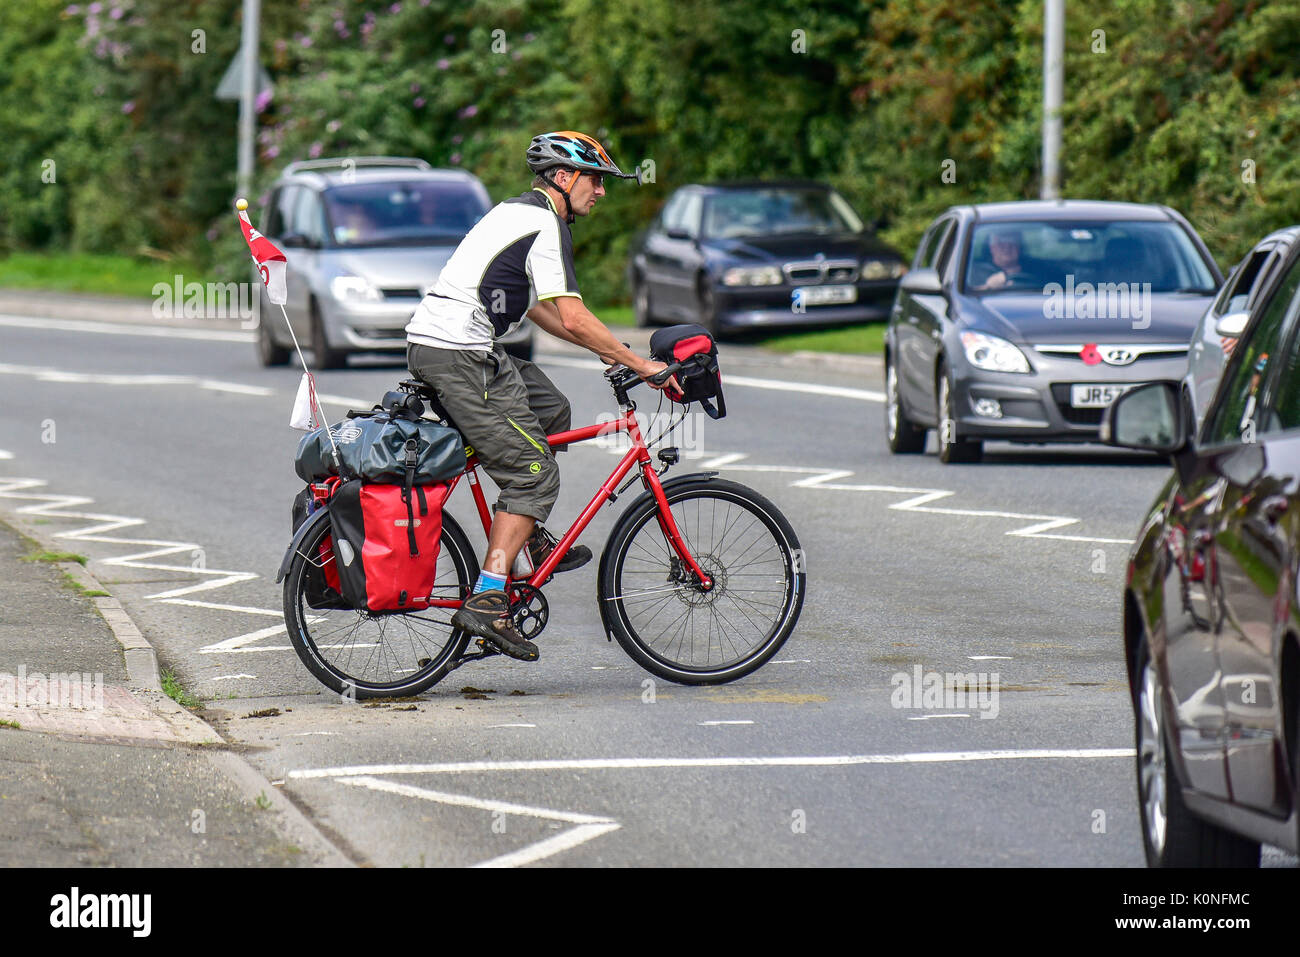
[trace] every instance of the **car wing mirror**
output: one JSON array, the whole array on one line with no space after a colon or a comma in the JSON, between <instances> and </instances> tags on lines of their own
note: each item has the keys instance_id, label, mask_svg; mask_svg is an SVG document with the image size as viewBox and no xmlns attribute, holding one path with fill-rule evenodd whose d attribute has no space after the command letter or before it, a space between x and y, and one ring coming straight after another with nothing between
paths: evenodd
<instances>
[{"instance_id":1,"label":"car wing mirror","mask_svg":"<svg viewBox=\"0 0 1300 957\"><path fill-rule=\"evenodd\" d=\"M1176 456L1188 447L1190 431L1189 412L1175 387L1167 383L1157 382L1138 387L1124 393L1105 410L1100 428L1099 436L1103 444Z\"/></svg>"},{"instance_id":2,"label":"car wing mirror","mask_svg":"<svg viewBox=\"0 0 1300 957\"><path fill-rule=\"evenodd\" d=\"M942 285L937 270L930 268L924 268L911 271L905 274L900 282L900 287L904 290L911 293L936 295L942 293Z\"/></svg>"},{"instance_id":3,"label":"car wing mirror","mask_svg":"<svg viewBox=\"0 0 1300 957\"><path fill-rule=\"evenodd\" d=\"M1219 319L1215 327L1215 334L1221 337L1239 338L1244 330L1249 318L1249 312L1234 312L1226 315Z\"/></svg>"},{"instance_id":4,"label":"car wing mirror","mask_svg":"<svg viewBox=\"0 0 1300 957\"><path fill-rule=\"evenodd\" d=\"M690 233L682 229L675 228L666 230L666 237L676 240L689 241L693 239Z\"/></svg>"}]
</instances>

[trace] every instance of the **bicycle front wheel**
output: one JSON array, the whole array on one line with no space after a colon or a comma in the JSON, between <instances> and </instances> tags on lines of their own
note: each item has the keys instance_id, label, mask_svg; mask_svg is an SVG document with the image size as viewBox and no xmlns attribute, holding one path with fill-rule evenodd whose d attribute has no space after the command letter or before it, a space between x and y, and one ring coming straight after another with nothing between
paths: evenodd
<instances>
[{"instance_id":1,"label":"bicycle front wheel","mask_svg":"<svg viewBox=\"0 0 1300 957\"><path fill-rule=\"evenodd\" d=\"M607 620L616 639L632 658L656 676L684 684L726 683L754 672L780 649L797 623L807 585L803 554L793 529L774 504L750 488L724 480L701 480L671 485L664 490L678 529L695 560L714 582L713 588L705 592L669 544L657 518L659 509L653 498L639 500L621 520L610 541L611 559L604 564L599 598L607 604Z\"/></svg>"},{"instance_id":2,"label":"bicycle front wheel","mask_svg":"<svg viewBox=\"0 0 1300 957\"><path fill-rule=\"evenodd\" d=\"M319 681L344 697L356 699L409 696L421 693L446 675L467 644L470 636L450 624L455 608L432 606L424 610L401 613L373 614L346 607L339 594L326 586L324 568L334 560L330 521L324 520L305 537L294 556L284 583L284 615L289 637L300 660ZM477 563L465 534L449 515L444 514L432 599L463 600L469 593L478 574Z\"/></svg>"}]
</instances>

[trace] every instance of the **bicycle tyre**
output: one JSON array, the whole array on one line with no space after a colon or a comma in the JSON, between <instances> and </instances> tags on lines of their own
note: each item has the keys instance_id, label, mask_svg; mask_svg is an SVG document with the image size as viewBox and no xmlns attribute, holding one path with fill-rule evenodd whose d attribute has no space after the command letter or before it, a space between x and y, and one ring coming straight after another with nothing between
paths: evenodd
<instances>
[{"instance_id":1,"label":"bicycle tyre","mask_svg":"<svg viewBox=\"0 0 1300 957\"><path fill-rule=\"evenodd\" d=\"M359 700L418 695L444 678L469 641L469 634L450 627L451 610L435 607L419 612L374 615L347 608L311 608L308 604L308 573L327 559L319 558L322 544L331 532L331 523L326 519L305 537L294 556L284 582L283 600L286 626L292 646L305 667L325 686L346 698ZM478 577L478 564L467 536L450 515L444 513L433 595L467 597ZM446 635L434 646L425 641L424 633L442 635ZM328 641L350 627L346 643ZM375 648L356 663L355 649Z\"/></svg>"},{"instance_id":2,"label":"bicycle tyre","mask_svg":"<svg viewBox=\"0 0 1300 957\"><path fill-rule=\"evenodd\" d=\"M609 630L629 656L653 675L678 683L694 685L721 684L742 678L762 666L783 646L797 623L806 591L806 570L796 534L783 514L766 498L746 486L724 480L710 479L670 485L664 492L689 549L717 584L709 594L674 579L673 556L655 518L659 512L653 496L640 499L627 510L610 538L610 560L603 563L598 599L607 605ZM759 612L754 599L736 597L754 592L740 585L761 584L765 578L774 585L776 613ZM660 635L650 634L656 621L667 610L681 620L660 647ZM696 652L697 612L702 608L710 609L703 628L706 659L701 665ZM710 502L710 527L716 526L719 506L725 506L722 532L705 534L702 505ZM732 541L735 552L723 548L745 513L751 520ZM733 639L745 631L761 632L739 649ZM680 658L689 635L690 661ZM759 549L754 561L740 563L755 547ZM712 662L715 631L720 660ZM736 583L740 576L755 577L755 583ZM725 644L731 644L732 657L726 657ZM639 591L645 595L629 602Z\"/></svg>"}]
</instances>

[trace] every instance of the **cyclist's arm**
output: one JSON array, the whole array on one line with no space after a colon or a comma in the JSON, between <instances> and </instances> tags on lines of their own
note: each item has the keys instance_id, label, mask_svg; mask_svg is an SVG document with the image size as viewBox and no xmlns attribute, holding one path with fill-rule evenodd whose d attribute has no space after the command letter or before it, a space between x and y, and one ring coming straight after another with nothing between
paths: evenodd
<instances>
[{"instance_id":1,"label":"cyclist's arm","mask_svg":"<svg viewBox=\"0 0 1300 957\"><path fill-rule=\"evenodd\" d=\"M570 336L572 341L590 350L609 363L621 363L636 372L644 379L665 369L666 364L641 357L617 340L605 325L587 309L581 299L575 296L558 296L551 299L561 322L561 326Z\"/></svg>"},{"instance_id":2,"label":"cyclist's arm","mask_svg":"<svg viewBox=\"0 0 1300 957\"><path fill-rule=\"evenodd\" d=\"M546 332L559 338L580 346L584 344L564 327L561 317L553 302L548 300L540 301L526 314L534 323Z\"/></svg>"}]
</instances>

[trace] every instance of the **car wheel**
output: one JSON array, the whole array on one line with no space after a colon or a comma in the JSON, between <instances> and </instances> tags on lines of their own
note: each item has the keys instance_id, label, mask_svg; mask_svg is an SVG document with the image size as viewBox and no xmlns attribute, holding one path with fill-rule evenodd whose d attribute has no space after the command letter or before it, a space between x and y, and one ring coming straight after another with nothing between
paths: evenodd
<instances>
[{"instance_id":1,"label":"car wheel","mask_svg":"<svg viewBox=\"0 0 1300 957\"><path fill-rule=\"evenodd\" d=\"M885 420L887 441L890 451L895 454L915 454L924 452L926 440L926 429L917 427L907 418L902 406L898 388L898 378L896 366L893 362L886 362L886 387Z\"/></svg>"},{"instance_id":2,"label":"car wheel","mask_svg":"<svg viewBox=\"0 0 1300 957\"><path fill-rule=\"evenodd\" d=\"M641 328L649 327L655 324L651 309L650 293L648 283L644 278L639 278L634 286L633 298L634 318L636 327Z\"/></svg>"},{"instance_id":3,"label":"car wheel","mask_svg":"<svg viewBox=\"0 0 1300 957\"><path fill-rule=\"evenodd\" d=\"M1138 798L1146 857L1149 867L1258 867L1261 845L1194 816L1183 802L1182 787L1175 773L1166 725L1163 689L1156 663L1151 659L1147 641L1143 636L1137 655L1137 695L1135 701L1135 739Z\"/></svg>"},{"instance_id":4,"label":"car wheel","mask_svg":"<svg viewBox=\"0 0 1300 957\"><path fill-rule=\"evenodd\" d=\"M346 367L348 353L330 346L325 333L323 318L316 300L312 298L311 303L311 315L312 347L316 365L321 369L337 369Z\"/></svg>"},{"instance_id":5,"label":"car wheel","mask_svg":"<svg viewBox=\"0 0 1300 957\"><path fill-rule=\"evenodd\" d=\"M716 341L726 338L717 315L716 297L707 276L702 275L697 282L697 291L699 323Z\"/></svg>"},{"instance_id":6,"label":"car wheel","mask_svg":"<svg viewBox=\"0 0 1300 957\"><path fill-rule=\"evenodd\" d=\"M285 366L289 362L291 355L290 350L275 343L270 333L269 326L264 313L259 320L256 341L257 353L260 364L265 367Z\"/></svg>"},{"instance_id":7,"label":"car wheel","mask_svg":"<svg viewBox=\"0 0 1300 957\"><path fill-rule=\"evenodd\" d=\"M955 401L948 371L946 365L941 365L938 378L939 438L939 460L945 464L972 463L980 462L983 457L983 442L979 440L960 438L955 411Z\"/></svg>"}]
</instances>

